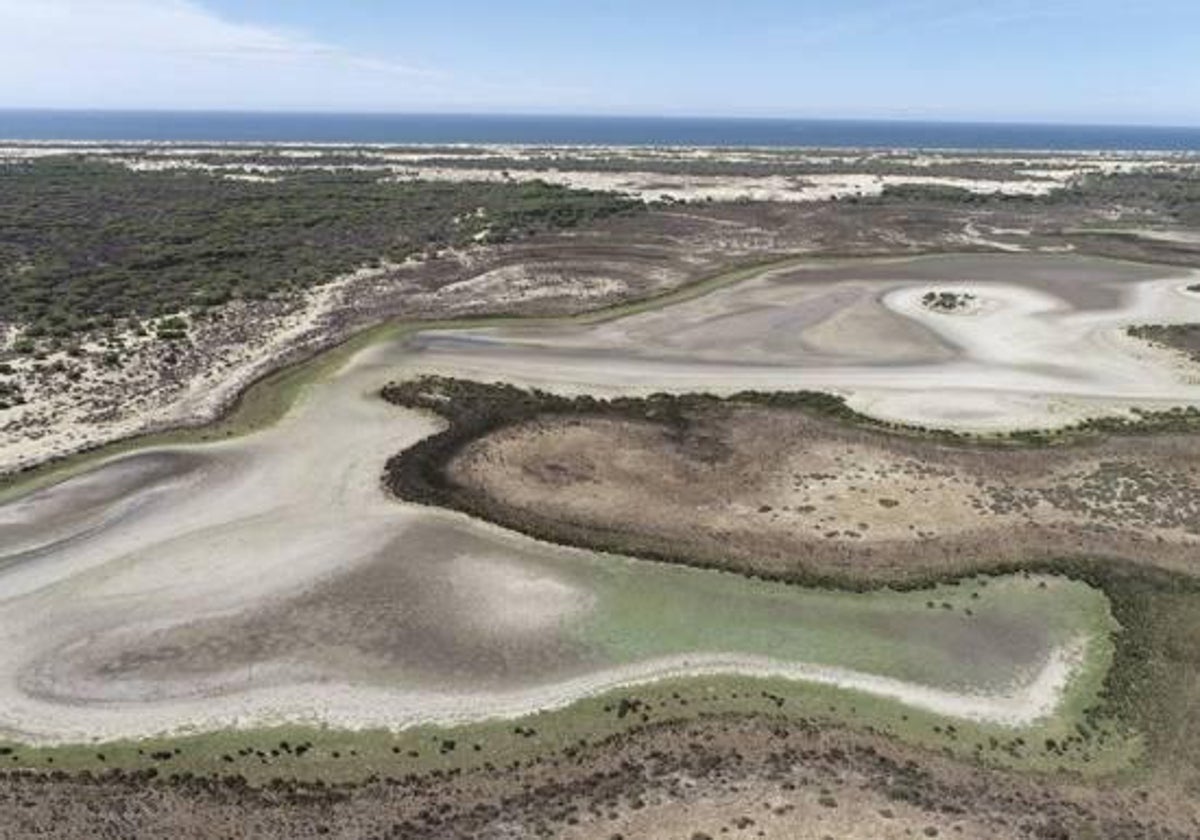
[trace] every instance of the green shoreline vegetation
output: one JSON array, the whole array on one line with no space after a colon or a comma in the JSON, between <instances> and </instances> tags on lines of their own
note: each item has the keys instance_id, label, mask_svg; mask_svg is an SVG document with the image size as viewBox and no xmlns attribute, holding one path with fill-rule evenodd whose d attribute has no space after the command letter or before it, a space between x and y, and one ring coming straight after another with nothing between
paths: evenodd
<instances>
[{"instance_id":1,"label":"green shoreline vegetation","mask_svg":"<svg viewBox=\"0 0 1200 840\"><path fill-rule=\"evenodd\" d=\"M355 731L312 724L227 730L110 742L40 747L0 741L0 767L71 772L135 772L167 777L236 775L255 785L278 779L332 782L360 781L369 777L506 766L570 755L573 748L664 722L697 721L740 715L765 716L783 725L861 729L981 765L1032 772L1061 772L1086 777L1133 776L1143 748L1141 738L1093 712L1113 651L1109 635L1114 623L1104 600L1087 586L1058 581L1071 600L1085 604L1092 647L1056 713L1031 725L1016 727L949 718L863 692L779 678L716 676L674 678L602 692L559 708L519 717L445 726L423 725L397 731L374 729ZM980 576L924 593L956 609L978 604L968 590L1000 587L994 597L1004 597L1005 580Z\"/></svg>"},{"instance_id":2,"label":"green shoreline vegetation","mask_svg":"<svg viewBox=\"0 0 1200 840\"><path fill-rule=\"evenodd\" d=\"M495 767L572 755L570 749L664 722L710 721L725 716L760 716L788 725L859 730L896 738L904 743L984 766L1034 773L1065 773L1081 778L1140 779L1141 739L1104 720L1095 724L1072 710L1041 724L1016 729L947 718L859 692L781 679L725 676L709 676L664 680L589 696L563 708L516 718L450 726L421 726L400 730L344 730L316 725L294 725L47 747L0 741L0 769L85 772L150 772L156 776L239 776L254 785L278 779L333 782L359 782L371 777Z\"/></svg>"}]
</instances>

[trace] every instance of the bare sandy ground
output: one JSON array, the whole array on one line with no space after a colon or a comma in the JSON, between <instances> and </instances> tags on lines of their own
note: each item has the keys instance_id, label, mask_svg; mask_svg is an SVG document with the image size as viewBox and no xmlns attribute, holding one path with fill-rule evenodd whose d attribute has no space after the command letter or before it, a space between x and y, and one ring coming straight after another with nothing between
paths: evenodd
<instances>
[{"instance_id":1,"label":"bare sandy ground","mask_svg":"<svg viewBox=\"0 0 1200 840\"><path fill-rule=\"evenodd\" d=\"M216 332L241 319L256 325L251 334L222 338L219 348L192 371L163 370L161 341L150 335L138 337L128 333L122 337L131 345L121 369L104 371L95 378L92 393L78 385L66 389L61 383L26 377L26 404L7 409L0 435L0 471L35 464L80 448L161 428L195 423L215 418L249 384L272 369L282 357L315 343L328 329L327 319L334 315L343 296L372 279L387 275L395 266L355 271L305 293L295 303L282 305L277 302L232 304L224 321L194 325L197 346L206 342L205 332ZM117 392L123 389L134 392L115 409L104 406L103 391ZM36 364L77 364L63 350ZM36 363L26 357L8 362L19 373L29 371ZM86 348L96 357L102 356L106 347L97 344Z\"/></svg>"},{"instance_id":2,"label":"bare sandy ground","mask_svg":"<svg viewBox=\"0 0 1200 840\"><path fill-rule=\"evenodd\" d=\"M687 654L620 660L579 651L572 640L588 638L579 628L600 610L579 570L588 562L605 569L618 561L547 546L442 512L401 505L386 497L378 478L384 459L435 429L432 419L396 409L374 396L409 351L383 344L363 352L338 375L310 389L298 408L276 427L244 439L201 447L150 451L107 466L113 485L85 475L0 509L0 731L32 741L55 742L303 720L352 727L459 721L552 708L604 689L694 673L743 673L783 676L855 689L952 716L1017 725L1051 713L1085 652L1087 639L1061 636L993 677L986 688L960 686L950 668L938 684L796 660L783 648L764 655L731 654L702 644ZM306 626L308 595L382 563L434 580L428 616L388 594L362 625L347 600L346 622L329 624L329 632L352 633L319 656L275 655L270 627L244 623L245 633L198 635L205 645L188 643L207 623L275 615L302 622L273 627L275 635ZM418 630L403 647L433 645L429 659L403 658L383 668L364 654L374 635L411 619ZM480 670L479 688L463 689L475 673L470 653L500 643L516 662L498 682ZM474 548L449 549L453 561L427 570L418 566L430 553L430 529L470 532ZM456 682L428 669L446 657L464 671ZM958 656L950 638L941 657Z\"/></svg>"},{"instance_id":3,"label":"bare sandy ground","mask_svg":"<svg viewBox=\"0 0 1200 840\"><path fill-rule=\"evenodd\" d=\"M1058 427L1101 415L1128 415L1132 410L1200 405L1200 374L1181 356L1128 337L1124 329L1133 324L1200 321L1200 298L1186 290L1199 276L1186 269L1148 267L1066 255L978 255L827 265L770 275L671 308L588 327L570 327L552 331L497 329L425 334L407 369L490 381L498 379L564 393L643 394L655 391L824 390L845 395L853 408L883 419L970 431ZM921 303L925 293L946 291L973 294L976 304L969 313L932 310Z\"/></svg>"},{"instance_id":4,"label":"bare sandy ground","mask_svg":"<svg viewBox=\"0 0 1200 840\"><path fill-rule=\"evenodd\" d=\"M173 144L80 144L0 144L0 162L64 153L82 153L116 162L138 171L197 170L237 180L275 180L301 167L316 170L374 172L385 178L454 181L543 181L573 188L618 191L646 200L810 202L879 195L888 186L906 185L951 187L975 193L1040 196L1062 188L1085 174L1127 172L1149 169L1187 170L1196 167L1196 160L1186 155L1130 153L1090 153L989 155L976 153L851 150L832 152L797 149L728 149L490 145L459 147L258 146ZM755 174L714 174L704 168L710 164L760 168ZM790 167L801 174L771 174L772 168Z\"/></svg>"},{"instance_id":5,"label":"bare sandy ground","mask_svg":"<svg viewBox=\"0 0 1200 840\"><path fill-rule=\"evenodd\" d=\"M887 186L905 185L950 187L980 194L1045 195L1064 186L1070 172L1054 178L1026 178L1021 180L932 176L919 174L893 175L889 174L875 175L855 173L818 173L795 177L777 175L759 176L734 176L678 175L653 172L594 172L551 169L498 171L486 169L414 166L390 176L395 180L474 181L542 181L571 188L620 192L649 202L666 198L678 201L756 201L813 202L852 197L879 196Z\"/></svg>"}]
</instances>

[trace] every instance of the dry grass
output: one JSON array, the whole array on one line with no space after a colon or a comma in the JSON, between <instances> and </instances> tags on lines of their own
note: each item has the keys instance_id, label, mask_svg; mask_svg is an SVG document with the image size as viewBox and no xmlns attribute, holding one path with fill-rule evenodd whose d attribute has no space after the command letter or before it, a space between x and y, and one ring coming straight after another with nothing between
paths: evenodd
<instances>
[{"instance_id":1,"label":"dry grass","mask_svg":"<svg viewBox=\"0 0 1200 840\"><path fill-rule=\"evenodd\" d=\"M832 575L868 580L911 579L988 564L1068 556L1121 556L1174 569L1194 570L1200 538L1200 483L1187 465L1200 457L1200 439L1185 435L1122 437L1082 445L1035 449L957 445L851 427L796 410L729 404L686 412L679 426L612 417L546 416L501 429L467 445L448 465L448 476L462 491L478 495L509 524L536 522L538 531L617 543L633 553L651 553L777 576Z\"/></svg>"},{"instance_id":2,"label":"dry grass","mask_svg":"<svg viewBox=\"0 0 1200 840\"><path fill-rule=\"evenodd\" d=\"M247 787L240 779L134 774L98 777L12 776L0 788L0 837L116 838L133 836L290 838L394 836L417 839L564 837L584 840L726 837L982 837L1012 840L1153 838L1176 840L1197 836L1200 818L1195 802L1178 798L1172 788L1091 787L977 769L898 745L886 738L758 717L713 717L695 722L648 725L597 743L580 742L553 755L473 770L377 777L362 785L346 786L279 782L262 788Z\"/></svg>"}]
</instances>

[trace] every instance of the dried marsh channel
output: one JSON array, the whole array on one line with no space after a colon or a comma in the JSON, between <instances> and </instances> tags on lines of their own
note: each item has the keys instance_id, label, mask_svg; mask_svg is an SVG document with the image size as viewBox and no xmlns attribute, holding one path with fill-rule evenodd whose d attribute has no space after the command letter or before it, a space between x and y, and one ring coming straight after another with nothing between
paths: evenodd
<instances>
[{"instance_id":1,"label":"dried marsh channel","mask_svg":"<svg viewBox=\"0 0 1200 840\"><path fill-rule=\"evenodd\" d=\"M464 723L559 708L620 687L699 675L742 675L814 686L809 699L825 703L830 688L859 699L858 720L948 719L987 730L1072 732L1094 705L1112 655L1113 620L1104 594L1083 583L1052 576L1003 577L909 592L845 593L815 590L544 544L450 512L397 502L380 485L386 459L439 430L438 418L380 400L379 390L396 376L432 371L538 381L554 375L603 391L757 383L789 388L823 382L861 383L858 403L890 417L915 404L943 407L936 419L971 418L988 427L1054 416L1048 395L1064 381L1081 382L1071 410L1200 400L1177 371L1152 372L1170 354L1118 340L1112 333L1127 319L1190 312L1179 277L1156 269L1065 259L950 258L777 271L672 307L605 322L417 334L371 345L305 389L292 411L270 428L220 443L153 447L101 462L89 471L0 506L0 736L18 744L57 744L301 723L354 729ZM972 290L981 311L946 314L919 309L924 293L948 288ZM969 384L1005 366L1012 372L994 394ZM1072 362L1059 356L1071 342L1107 353ZM928 397L932 386L969 395L964 406ZM1000 349L1015 336L1027 338L1008 359Z\"/></svg>"},{"instance_id":2,"label":"dried marsh channel","mask_svg":"<svg viewBox=\"0 0 1200 840\"><path fill-rule=\"evenodd\" d=\"M884 420L973 432L1064 426L1101 415L1128 415L1131 410L1200 406L1200 385L1181 357L1127 337L1126 327L1149 323L1184 323L1200 320L1200 295L1187 288L1197 283L1193 270L1070 255L1024 254L1016 255L948 255L900 259L819 261L770 269L749 280L677 305L599 323L465 330L419 335L411 368L484 381L502 380L562 393L605 395L654 393L818 390L843 394L852 408ZM928 304L930 293L963 296L971 305L950 311Z\"/></svg>"}]
</instances>

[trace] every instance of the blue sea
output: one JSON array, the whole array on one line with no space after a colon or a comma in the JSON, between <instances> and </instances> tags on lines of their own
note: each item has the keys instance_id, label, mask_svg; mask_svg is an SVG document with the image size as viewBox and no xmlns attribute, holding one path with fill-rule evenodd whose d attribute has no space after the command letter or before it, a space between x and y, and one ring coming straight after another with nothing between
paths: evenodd
<instances>
[{"instance_id":1,"label":"blue sea","mask_svg":"<svg viewBox=\"0 0 1200 840\"><path fill-rule=\"evenodd\" d=\"M0 140L253 142L400 144L473 144L496 143L582 145L667 145L916 149L1200 151L1200 127L1180 128L1123 126L786 119L686 118L398 114L0 110Z\"/></svg>"}]
</instances>

